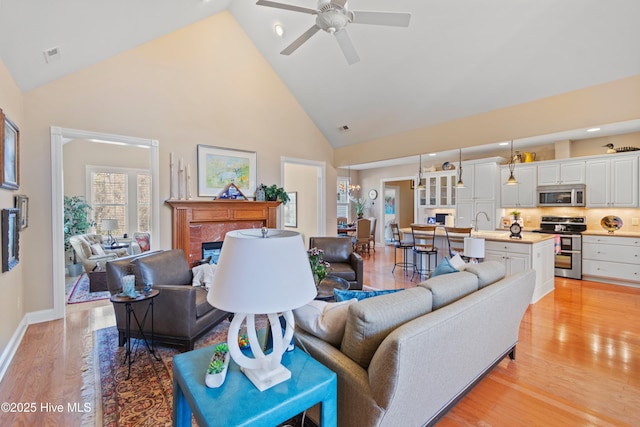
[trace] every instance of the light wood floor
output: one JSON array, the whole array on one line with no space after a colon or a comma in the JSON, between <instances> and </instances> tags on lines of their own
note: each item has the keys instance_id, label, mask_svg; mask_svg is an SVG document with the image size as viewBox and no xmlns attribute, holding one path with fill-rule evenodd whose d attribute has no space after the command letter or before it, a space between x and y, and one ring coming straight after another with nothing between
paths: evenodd
<instances>
[{"instance_id":1,"label":"light wood floor","mask_svg":"<svg viewBox=\"0 0 640 427\"><path fill-rule=\"evenodd\" d=\"M556 290L528 308L521 325L516 361L505 360L484 379L440 421L439 426L640 426L640 289L565 279L555 279ZM87 390L82 392L84 357L92 344L89 338L93 330L113 324L113 312L108 301L68 306L67 319L30 326L16 355L0 386L0 402L19 403L37 403L37 412L16 414L0 412L0 425L45 425L76 426L82 423L82 414L67 411L67 403L87 403ZM392 276L393 248L378 248L376 252L365 258L365 284L378 288L398 288L416 286L399 268ZM65 406L62 413L45 412L40 408L47 403Z\"/></svg>"}]
</instances>

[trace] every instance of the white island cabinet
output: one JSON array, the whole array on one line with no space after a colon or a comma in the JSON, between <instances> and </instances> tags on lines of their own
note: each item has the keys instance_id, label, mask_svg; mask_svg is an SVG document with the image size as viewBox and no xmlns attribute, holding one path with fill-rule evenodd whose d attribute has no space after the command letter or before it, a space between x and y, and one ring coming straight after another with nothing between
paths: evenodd
<instances>
[{"instance_id":1,"label":"white island cabinet","mask_svg":"<svg viewBox=\"0 0 640 427\"><path fill-rule=\"evenodd\" d=\"M587 232L583 233L583 279L607 283L638 287L640 287L640 235L618 233L612 234L605 234L601 232Z\"/></svg>"},{"instance_id":2,"label":"white island cabinet","mask_svg":"<svg viewBox=\"0 0 640 427\"><path fill-rule=\"evenodd\" d=\"M522 239L509 239L509 232L499 231L473 232L474 237L485 238L485 261L496 261L504 263L507 275L530 269L536 270L536 284L531 301L533 304L550 292L554 290L554 243L552 235L525 232Z\"/></svg>"}]
</instances>

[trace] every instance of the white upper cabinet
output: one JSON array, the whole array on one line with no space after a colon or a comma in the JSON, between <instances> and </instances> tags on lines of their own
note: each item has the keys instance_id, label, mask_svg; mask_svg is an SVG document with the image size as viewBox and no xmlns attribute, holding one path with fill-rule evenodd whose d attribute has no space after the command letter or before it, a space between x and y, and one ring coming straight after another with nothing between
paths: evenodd
<instances>
[{"instance_id":1,"label":"white upper cabinet","mask_svg":"<svg viewBox=\"0 0 640 427\"><path fill-rule=\"evenodd\" d=\"M422 181L424 187L417 190L418 198L418 203L420 207L434 208L435 207L455 207L455 194L456 171L443 171L441 172L429 173L425 174Z\"/></svg>"},{"instance_id":2,"label":"white upper cabinet","mask_svg":"<svg viewBox=\"0 0 640 427\"><path fill-rule=\"evenodd\" d=\"M514 170L514 175L517 181L516 185L505 185L509 175L509 170L508 166L502 166L500 170L501 196L501 207L506 208L518 207L522 208L531 207L536 207L536 173L537 169L536 165L526 163L524 164L517 164Z\"/></svg>"},{"instance_id":3,"label":"white upper cabinet","mask_svg":"<svg viewBox=\"0 0 640 427\"><path fill-rule=\"evenodd\" d=\"M538 176L538 185L574 184L585 184L585 161L568 161L556 162L551 162L542 164L538 164L537 174Z\"/></svg>"},{"instance_id":4,"label":"white upper cabinet","mask_svg":"<svg viewBox=\"0 0 640 427\"><path fill-rule=\"evenodd\" d=\"M622 157L587 160L586 165L586 206L591 208L608 207L638 207L638 157L634 155Z\"/></svg>"}]
</instances>

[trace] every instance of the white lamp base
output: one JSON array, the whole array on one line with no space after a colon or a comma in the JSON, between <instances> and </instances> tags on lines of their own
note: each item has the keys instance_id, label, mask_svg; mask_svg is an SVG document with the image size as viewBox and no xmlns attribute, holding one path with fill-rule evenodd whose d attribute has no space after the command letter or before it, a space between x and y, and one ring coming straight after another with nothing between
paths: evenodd
<instances>
[{"instance_id":1,"label":"white lamp base","mask_svg":"<svg viewBox=\"0 0 640 427\"><path fill-rule=\"evenodd\" d=\"M261 392L274 386L291 378L291 372L282 365L278 365L277 367L268 369L248 369L241 366L241 370L254 385Z\"/></svg>"}]
</instances>

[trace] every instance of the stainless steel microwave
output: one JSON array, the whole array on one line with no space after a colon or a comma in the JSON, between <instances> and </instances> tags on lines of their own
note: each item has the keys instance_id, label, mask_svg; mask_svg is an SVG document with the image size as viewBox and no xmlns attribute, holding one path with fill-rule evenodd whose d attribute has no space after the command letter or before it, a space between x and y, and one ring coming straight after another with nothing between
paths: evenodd
<instances>
[{"instance_id":1,"label":"stainless steel microwave","mask_svg":"<svg viewBox=\"0 0 640 427\"><path fill-rule=\"evenodd\" d=\"M550 206L585 206L585 184L576 184L574 185L561 185L539 186L537 189L537 204L539 207Z\"/></svg>"}]
</instances>

